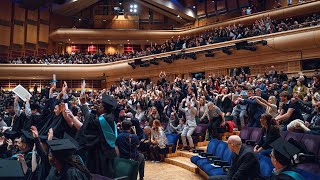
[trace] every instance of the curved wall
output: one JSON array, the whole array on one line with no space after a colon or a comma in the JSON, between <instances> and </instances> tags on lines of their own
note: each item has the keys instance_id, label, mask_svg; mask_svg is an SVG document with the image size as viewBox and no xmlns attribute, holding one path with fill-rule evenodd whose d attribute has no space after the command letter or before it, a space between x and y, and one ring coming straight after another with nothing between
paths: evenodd
<instances>
[{"instance_id":1,"label":"curved wall","mask_svg":"<svg viewBox=\"0 0 320 180\"><path fill-rule=\"evenodd\" d=\"M16 64L18 65L4 64L0 64L0 79L52 79L52 74L56 74L59 79L105 79L109 84L118 81L120 77L129 78L148 78L155 79L160 71L166 71L167 75L171 77L177 76L188 75L193 72L206 72L206 75L214 73L217 74L227 74L227 69L231 68L247 66L251 67L253 73L262 73L265 69L265 67L272 64L286 72L296 72L300 71L300 60L310 58L320 57L320 26L290 31L255 37L240 40L236 40L187 49L186 52L192 52L218 48L234 45L234 43L246 40L250 42L259 41L264 39L268 41L268 46L259 45L256 51L236 50L232 49L232 55L227 55L219 51L215 51L215 56L211 58L205 57L204 53L197 54L197 60L193 60L189 59L185 60L177 60L170 64L161 61L159 66L153 65L144 68L140 67L133 69L127 63L135 60L133 59L105 64L90 64L86 65L76 64L69 65L57 64L48 65L40 64ZM169 55L180 52L178 51L144 57L143 60L156 58Z\"/></svg>"}]
</instances>

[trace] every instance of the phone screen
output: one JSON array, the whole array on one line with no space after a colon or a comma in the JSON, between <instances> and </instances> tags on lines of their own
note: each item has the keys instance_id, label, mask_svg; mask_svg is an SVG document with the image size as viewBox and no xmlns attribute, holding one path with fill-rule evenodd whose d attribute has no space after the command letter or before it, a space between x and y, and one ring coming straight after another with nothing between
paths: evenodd
<instances>
[{"instance_id":1,"label":"phone screen","mask_svg":"<svg viewBox=\"0 0 320 180\"><path fill-rule=\"evenodd\" d=\"M68 103L65 103L65 109L68 110Z\"/></svg>"}]
</instances>

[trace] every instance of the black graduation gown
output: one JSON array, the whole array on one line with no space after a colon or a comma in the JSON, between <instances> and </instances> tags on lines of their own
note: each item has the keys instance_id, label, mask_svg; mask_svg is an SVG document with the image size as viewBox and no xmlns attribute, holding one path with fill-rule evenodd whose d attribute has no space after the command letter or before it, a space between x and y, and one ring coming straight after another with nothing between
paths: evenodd
<instances>
[{"instance_id":1,"label":"black graduation gown","mask_svg":"<svg viewBox=\"0 0 320 180\"><path fill-rule=\"evenodd\" d=\"M70 129L66 121L63 117L62 113L60 113L57 117L53 111L46 119L47 121L40 131L39 130L39 135L42 135L46 136L47 135L50 128L52 128L54 133L54 137L60 138L64 138L63 137L64 132L68 132L69 128Z\"/></svg>"},{"instance_id":2,"label":"black graduation gown","mask_svg":"<svg viewBox=\"0 0 320 180\"><path fill-rule=\"evenodd\" d=\"M61 173L58 173L56 169L57 168L51 167L49 174L46 178L46 180L90 180L90 175L85 173L84 173L78 169L74 167L67 165L66 165L62 168Z\"/></svg>"},{"instance_id":3,"label":"black graduation gown","mask_svg":"<svg viewBox=\"0 0 320 180\"><path fill-rule=\"evenodd\" d=\"M114 148L110 147L110 146L105 140L103 133L101 129L100 124L98 117L96 117L92 114L88 115L90 116L86 116L86 119L83 125L78 132L76 139L79 143L80 149L80 154L85 154L84 161L86 161L86 165L90 172L90 173L97 174L111 178L113 178L114 171L113 164L114 158L117 156ZM114 132L114 114L110 114L104 116L107 121Z\"/></svg>"},{"instance_id":4,"label":"black graduation gown","mask_svg":"<svg viewBox=\"0 0 320 180\"><path fill-rule=\"evenodd\" d=\"M267 179L270 180L294 180L296 179L286 174L282 173L282 172L286 171L295 171L290 167L288 167L282 170L282 171L280 174L276 175L272 173L272 175Z\"/></svg>"},{"instance_id":5,"label":"black graduation gown","mask_svg":"<svg viewBox=\"0 0 320 180\"><path fill-rule=\"evenodd\" d=\"M20 116L16 116L15 115L13 124L12 129L12 131L20 132L22 130L20 129L29 130L32 125L32 123L31 119L26 116L25 113L21 113Z\"/></svg>"}]
</instances>

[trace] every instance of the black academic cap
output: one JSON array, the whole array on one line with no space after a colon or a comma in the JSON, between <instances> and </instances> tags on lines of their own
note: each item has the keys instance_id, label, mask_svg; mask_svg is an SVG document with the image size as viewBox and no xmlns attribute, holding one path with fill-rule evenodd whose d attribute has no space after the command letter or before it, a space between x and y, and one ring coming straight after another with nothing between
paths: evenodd
<instances>
[{"instance_id":1,"label":"black academic cap","mask_svg":"<svg viewBox=\"0 0 320 180\"><path fill-rule=\"evenodd\" d=\"M282 164L283 162L283 165L290 165L294 155L298 154L300 151L300 149L290 143L281 137L279 138L270 144L271 147L273 147L274 153L275 158Z\"/></svg>"},{"instance_id":2,"label":"black academic cap","mask_svg":"<svg viewBox=\"0 0 320 180\"><path fill-rule=\"evenodd\" d=\"M19 161L15 160L8 160L0 159L0 179L9 179L7 180L14 179L23 179L24 177L24 173L23 173L21 165Z\"/></svg>"},{"instance_id":3,"label":"black academic cap","mask_svg":"<svg viewBox=\"0 0 320 180\"><path fill-rule=\"evenodd\" d=\"M76 146L68 139L59 139L57 140L53 140L47 141L47 143L52 154L54 154L54 156L56 156L60 157L60 158L69 156L73 154L76 150Z\"/></svg>"},{"instance_id":4,"label":"black academic cap","mask_svg":"<svg viewBox=\"0 0 320 180\"><path fill-rule=\"evenodd\" d=\"M17 137L19 137L19 133L15 131L6 131L2 134L4 135L6 139L10 139L13 140Z\"/></svg>"},{"instance_id":5,"label":"black academic cap","mask_svg":"<svg viewBox=\"0 0 320 180\"><path fill-rule=\"evenodd\" d=\"M117 100L114 98L108 95L104 94L102 96L102 103L106 106L112 108L110 109L115 109L117 105Z\"/></svg>"},{"instance_id":6,"label":"black academic cap","mask_svg":"<svg viewBox=\"0 0 320 180\"><path fill-rule=\"evenodd\" d=\"M68 139L75 145L76 149L77 150L78 150L80 146L78 142L71 136L67 133L65 131L63 138L64 139Z\"/></svg>"},{"instance_id":7,"label":"black academic cap","mask_svg":"<svg viewBox=\"0 0 320 180\"><path fill-rule=\"evenodd\" d=\"M34 138L31 132L26 130L21 129L21 137L22 135L25 139L27 144L33 144L34 142Z\"/></svg>"}]
</instances>

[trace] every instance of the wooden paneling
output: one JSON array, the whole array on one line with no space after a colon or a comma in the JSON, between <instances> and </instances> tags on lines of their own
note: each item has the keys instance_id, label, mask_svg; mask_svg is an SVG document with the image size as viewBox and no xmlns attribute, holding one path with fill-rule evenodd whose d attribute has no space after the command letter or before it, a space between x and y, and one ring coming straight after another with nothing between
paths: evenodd
<instances>
[{"instance_id":1,"label":"wooden paneling","mask_svg":"<svg viewBox=\"0 0 320 180\"><path fill-rule=\"evenodd\" d=\"M218 0L220 1L216 1L217 5L217 9L218 11L225 10L226 9L225 4L225 0Z\"/></svg>"},{"instance_id":2,"label":"wooden paneling","mask_svg":"<svg viewBox=\"0 0 320 180\"><path fill-rule=\"evenodd\" d=\"M209 0L205 3L207 3L207 12L210 14L215 13L215 2L213 2Z\"/></svg>"},{"instance_id":3,"label":"wooden paneling","mask_svg":"<svg viewBox=\"0 0 320 180\"><path fill-rule=\"evenodd\" d=\"M15 11L14 19L17 20L21 21L25 21L25 9L18 7L20 6L16 4L15 7L14 11Z\"/></svg>"},{"instance_id":4,"label":"wooden paneling","mask_svg":"<svg viewBox=\"0 0 320 180\"><path fill-rule=\"evenodd\" d=\"M237 9L237 0L229 0L227 1L228 5L228 9L231 10Z\"/></svg>"},{"instance_id":5,"label":"wooden paneling","mask_svg":"<svg viewBox=\"0 0 320 180\"><path fill-rule=\"evenodd\" d=\"M40 19L47 20L48 22L49 18L50 14L49 15L49 10L45 9L47 10L40 10Z\"/></svg>"},{"instance_id":6,"label":"wooden paneling","mask_svg":"<svg viewBox=\"0 0 320 180\"><path fill-rule=\"evenodd\" d=\"M155 12L153 12L153 20L156 21L163 21L164 17L162 14Z\"/></svg>"},{"instance_id":7,"label":"wooden paneling","mask_svg":"<svg viewBox=\"0 0 320 180\"><path fill-rule=\"evenodd\" d=\"M36 44L37 42L37 26L31 25L28 24L27 27L27 33L26 42L29 43Z\"/></svg>"},{"instance_id":8,"label":"wooden paneling","mask_svg":"<svg viewBox=\"0 0 320 180\"><path fill-rule=\"evenodd\" d=\"M198 3L197 10L197 15L204 15L205 13L205 2L200 2L202 3Z\"/></svg>"},{"instance_id":9,"label":"wooden paneling","mask_svg":"<svg viewBox=\"0 0 320 180\"><path fill-rule=\"evenodd\" d=\"M40 24L39 33L39 41L48 43L49 30L49 26L47 25Z\"/></svg>"},{"instance_id":10,"label":"wooden paneling","mask_svg":"<svg viewBox=\"0 0 320 180\"><path fill-rule=\"evenodd\" d=\"M139 12L140 19L149 19L149 8L142 6L140 6L140 14Z\"/></svg>"},{"instance_id":11,"label":"wooden paneling","mask_svg":"<svg viewBox=\"0 0 320 180\"><path fill-rule=\"evenodd\" d=\"M0 19L3 20L7 21L11 21L11 14L12 4L10 0L1 0L0 11Z\"/></svg>"},{"instance_id":12,"label":"wooden paneling","mask_svg":"<svg viewBox=\"0 0 320 180\"><path fill-rule=\"evenodd\" d=\"M15 44L24 45L24 37L25 35L24 30L24 26L14 25L13 34L13 43Z\"/></svg>"},{"instance_id":13,"label":"wooden paneling","mask_svg":"<svg viewBox=\"0 0 320 180\"><path fill-rule=\"evenodd\" d=\"M7 26L1 26L0 24L0 32L1 36L0 41L0 45L9 46L10 46L10 32L11 28Z\"/></svg>"},{"instance_id":14,"label":"wooden paneling","mask_svg":"<svg viewBox=\"0 0 320 180\"><path fill-rule=\"evenodd\" d=\"M30 20L37 21L38 19L38 10L35 10L31 11L33 10L28 10L28 14L27 19Z\"/></svg>"}]
</instances>

